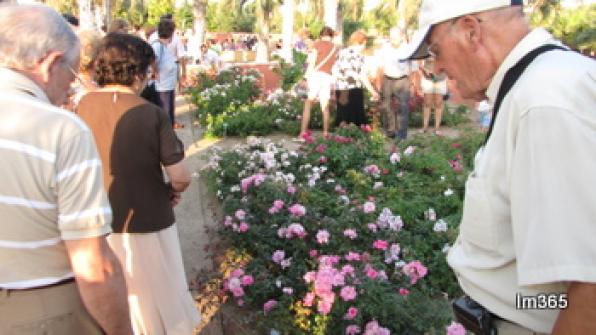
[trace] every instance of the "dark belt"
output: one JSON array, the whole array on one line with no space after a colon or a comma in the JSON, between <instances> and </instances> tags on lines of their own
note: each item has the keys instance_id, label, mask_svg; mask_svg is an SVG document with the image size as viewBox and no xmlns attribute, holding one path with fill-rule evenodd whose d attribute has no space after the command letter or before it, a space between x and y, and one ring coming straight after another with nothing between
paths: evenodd
<instances>
[{"instance_id":1,"label":"dark belt","mask_svg":"<svg viewBox=\"0 0 596 335\"><path fill-rule=\"evenodd\" d=\"M405 75L400 77L397 77L397 78L386 75L384 75L385 77L386 78L390 80L400 80L405 79L409 76Z\"/></svg>"},{"instance_id":2,"label":"dark belt","mask_svg":"<svg viewBox=\"0 0 596 335\"><path fill-rule=\"evenodd\" d=\"M71 283L75 282L75 277L70 277L72 278L67 278L51 284L36 287L21 289L8 289L0 287L0 291L18 291L22 292L38 290L51 288Z\"/></svg>"}]
</instances>

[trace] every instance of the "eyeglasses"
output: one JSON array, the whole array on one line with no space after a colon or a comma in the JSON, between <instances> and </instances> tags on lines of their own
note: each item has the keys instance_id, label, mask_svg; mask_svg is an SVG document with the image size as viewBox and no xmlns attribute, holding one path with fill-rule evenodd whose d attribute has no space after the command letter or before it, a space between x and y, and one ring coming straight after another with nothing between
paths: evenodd
<instances>
[{"instance_id":1,"label":"eyeglasses","mask_svg":"<svg viewBox=\"0 0 596 335\"><path fill-rule=\"evenodd\" d=\"M80 76L78 72L73 69L72 66L67 63L65 63L68 69L74 77L77 82L82 85L86 85L85 84L83 80Z\"/></svg>"}]
</instances>

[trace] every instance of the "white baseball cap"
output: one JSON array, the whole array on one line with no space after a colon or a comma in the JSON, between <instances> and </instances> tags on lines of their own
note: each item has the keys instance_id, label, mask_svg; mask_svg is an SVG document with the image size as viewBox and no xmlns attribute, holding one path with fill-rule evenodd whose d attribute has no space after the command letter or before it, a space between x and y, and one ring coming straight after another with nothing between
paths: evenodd
<instances>
[{"instance_id":1,"label":"white baseball cap","mask_svg":"<svg viewBox=\"0 0 596 335\"><path fill-rule=\"evenodd\" d=\"M419 28L414 34L411 41L407 46L406 54L409 56L405 59L420 59L428 57L428 45L426 40L433 25L466 15L509 6L522 5L523 0L424 0L421 5L419 16Z\"/></svg>"}]
</instances>

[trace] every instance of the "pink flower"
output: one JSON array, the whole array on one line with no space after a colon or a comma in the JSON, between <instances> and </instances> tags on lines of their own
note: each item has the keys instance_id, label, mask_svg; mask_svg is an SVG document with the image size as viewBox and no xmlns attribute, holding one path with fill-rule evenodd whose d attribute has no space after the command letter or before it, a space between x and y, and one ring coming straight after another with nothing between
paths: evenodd
<instances>
[{"instance_id":1,"label":"pink flower","mask_svg":"<svg viewBox=\"0 0 596 335\"><path fill-rule=\"evenodd\" d=\"M315 294L312 292L308 292L303 299L303 305L306 307L311 307L313 304L315 298Z\"/></svg>"},{"instance_id":2,"label":"pink flower","mask_svg":"<svg viewBox=\"0 0 596 335\"><path fill-rule=\"evenodd\" d=\"M266 175L261 173L254 175L254 185L257 186L258 186L265 181L266 177Z\"/></svg>"},{"instance_id":3,"label":"pink flower","mask_svg":"<svg viewBox=\"0 0 596 335\"><path fill-rule=\"evenodd\" d=\"M275 214L280 211L278 210L280 209L278 209L274 207L270 207L268 211L270 215L271 214Z\"/></svg>"},{"instance_id":4,"label":"pink flower","mask_svg":"<svg viewBox=\"0 0 596 335\"><path fill-rule=\"evenodd\" d=\"M373 320L368 323L365 328L365 332L364 335L390 335L390 331L386 328L380 326L376 320Z\"/></svg>"},{"instance_id":5,"label":"pink flower","mask_svg":"<svg viewBox=\"0 0 596 335\"><path fill-rule=\"evenodd\" d=\"M360 254L355 252L350 251L345 257L346 260L349 261L360 261Z\"/></svg>"},{"instance_id":6,"label":"pink flower","mask_svg":"<svg viewBox=\"0 0 596 335\"><path fill-rule=\"evenodd\" d=\"M412 261L404 266L403 268L403 272L410 278L411 284L415 284L418 280L424 277L427 273L427 269L421 262L417 261Z\"/></svg>"},{"instance_id":7,"label":"pink flower","mask_svg":"<svg viewBox=\"0 0 596 335\"><path fill-rule=\"evenodd\" d=\"M409 295L410 291L408 289L404 288L400 288L399 290L399 294L402 296L406 296Z\"/></svg>"},{"instance_id":8,"label":"pink flower","mask_svg":"<svg viewBox=\"0 0 596 335\"><path fill-rule=\"evenodd\" d=\"M242 284L240 279L236 277L233 277L228 280L227 286L230 291L234 296L235 297L241 297L244 295L244 291L242 287Z\"/></svg>"},{"instance_id":9,"label":"pink flower","mask_svg":"<svg viewBox=\"0 0 596 335\"><path fill-rule=\"evenodd\" d=\"M233 221L232 217L230 216L226 216L224 222L224 226L228 227L232 225Z\"/></svg>"},{"instance_id":10,"label":"pink flower","mask_svg":"<svg viewBox=\"0 0 596 335\"><path fill-rule=\"evenodd\" d=\"M283 293L288 295L292 295L293 293L293 288L289 287L284 287L282 290Z\"/></svg>"},{"instance_id":11,"label":"pink flower","mask_svg":"<svg viewBox=\"0 0 596 335\"><path fill-rule=\"evenodd\" d=\"M312 259L313 258L317 257L318 253L318 251L314 249L312 249L309 251L309 255Z\"/></svg>"},{"instance_id":12,"label":"pink flower","mask_svg":"<svg viewBox=\"0 0 596 335\"><path fill-rule=\"evenodd\" d=\"M356 335L361 333L361 330L359 326L355 325L350 325L346 327L345 334L348 335Z\"/></svg>"},{"instance_id":13,"label":"pink flower","mask_svg":"<svg viewBox=\"0 0 596 335\"><path fill-rule=\"evenodd\" d=\"M343 233L344 235L352 240L354 240L358 235L355 229L345 229Z\"/></svg>"},{"instance_id":14,"label":"pink flower","mask_svg":"<svg viewBox=\"0 0 596 335\"><path fill-rule=\"evenodd\" d=\"M375 211L376 207L374 202L368 201L363 204L363 212L366 213L371 213Z\"/></svg>"},{"instance_id":15,"label":"pink flower","mask_svg":"<svg viewBox=\"0 0 596 335\"><path fill-rule=\"evenodd\" d=\"M330 236L329 232L326 230L319 230L316 235L317 242L320 244L326 244L329 242Z\"/></svg>"},{"instance_id":16,"label":"pink flower","mask_svg":"<svg viewBox=\"0 0 596 335\"><path fill-rule=\"evenodd\" d=\"M344 317L345 320L350 320L354 319L357 315L359 311L357 308L352 306L353 307L348 308L346 315Z\"/></svg>"},{"instance_id":17,"label":"pink flower","mask_svg":"<svg viewBox=\"0 0 596 335\"><path fill-rule=\"evenodd\" d=\"M319 300L317 306L317 308L318 312L324 315L326 315L330 313L333 303L333 301L321 300Z\"/></svg>"},{"instance_id":18,"label":"pink flower","mask_svg":"<svg viewBox=\"0 0 596 335\"><path fill-rule=\"evenodd\" d=\"M291 194L294 194L297 190L295 186L294 186L291 185L287 187L287 192Z\"/></svg>"},{"instance_id":19,"label":"pink flower","mask_svg":"<svg viewBox=\"0 0 596 335\"><path fill-rule=\"evenodd\" d=\"M386 250L388 247L388 242L384 240L377 240L373 242L373 248L380 250Z\"/></svg>"},{"instance_id":20,"label":"pink flower","mask_svg":"<svg viewBox=\"0 0 596 335\"><path fill-rule=\"evenodd\" d=\"M327 146L324 144L320 144L315 148L315 152L316 151L320 153L324 153L327 149Z\"/></svg>"},{"instance_id":21,"label":"pink flower","mask_svg":"<svg viewBox=\"0 0 596 335\"><path fill-rule=\"evenodd\" d=\"M241 222L239 226L239 230L242 234L243 233L248 231L250 227L248 223L244 222Z\"/></svg>"},{"instance_id":22,"label":"pink flower","mask_svg":"<svg viewBox=\"0 0 596 335\"><path fill-rule=\"evenodd\" d=\"M372 127L368 124L362 124L360 127L363 132L368 133L372 131Z\"/></svg>"},{"instance_id":23,"label":"pink flower","mask_svg":"<svg viewBox=\"0 0 596 335\"><path fill-rule=\"evenodd\" d=\"M243 275L244 274L244 270L240 268L233 270L230 275L230 277L239 277Z\"/></svg>"},{"instance_id":24,"label":"pink flower","mask_svg":"<svg viewBox=\"0 0 596 335\"><path fill-rule=\"evenodd\" d=\"M321 156L319 159L319 163L323 164L327 163L328 160L326 156Z\"/></svg>"},{"instance_id":25,"label":"pink flower","mask_svg":"<svg viewBox=\"0 0 596 335\"><path fill-rule=\"evenodd\" d=\"M341 272L344 276L347 275L353 275L355 271L354 267L352 265L348 264L347 264L342 267Z\"/></svg>"},{"instance_id":26,"label":"pink flower","mask_svg":"<svg viewBox=\"0 0 596 335\"><path fill-rule=\"evenodd\" d=\"M243 286L248 286L253 284L254 282L254 278L250 275L245 275L241 278L241 282Z\"/></svg>"},{"instance_id":27,"label":"pink flower","mask_svg":"<svg viewBox=\"0 0 596 335\"><path fill-rule=\"evenodd\" d=\"M270 299L272 300L268 300L265 304L264 302L263 309L265 314L266 314L272 310L278 303L276 300Z\"/></svg>"},{"instance_id":28,"label":"pink flower","mask_svg":"<svg viewBox=\"0 0 596 335\"><path fill-rule=\"evenodd\" d=\"M282 269L289 268L287 267L291 266L291 258L286 258L288 259L284 259L279 263L282 268Z\"/></svg>"},{"instance_id":29,"label":"pink flower","mask_svg":"<svg viewBox=\"0 0 596 335\"><path fill-rule=\"evenodd\" d=\"M378 226L377 225L373 223L369 223L367 226L370 231L375 232L378 230Z\"/></svg>"},{"instance_id":30,"label":"pink flower","mask_svg":"<svg viewBox=\"0 0 596 335\"><path fill-rule=\"evenodd\" d=\"M314 281L315 281L316 277L316 272L312 271L308 271L303 277L306 283L310 283Z\"/></svg>"},{"instance_id":31,"label":"pink flower","mask_svg":"<svg viewBox=\"0 0 596 335\"><path fill-rule=\"evenodd\" d=\"M304 228L301 224L297 223L292 223L288 228L286 234L286 238L298 237L299 238L304 238L307 234Z\"/></svg>"},{"instance_id":32,"label":"pink flower","mask_svg":"<svg viewBox=\"0 0 596 335\"><path fill-rule=\"evenodd\" d=\"M371 165L369 165L364 168L364 171L369 174L376 175L380 174L381 170L380 169L377 165L373 164Z\"/></svg>"},{"instance_id":33,"label":"pink flower","mask_svg":"<svg viewBox=\"0 0 596 335\"><path fill-rule=\"evenodd\" d=\"M273 207L274 207L278 209L282 209L285 204L284 201L280 200L275 200L273 203Z\"/></svg>"},{"instance_id":34,"label":"pink flower","mask_svg":"<svg viewBox=\"0 0 596 335\"><path fill-rule=\"evenodd\" d=\"M354 287L352 286L345 286L341 288L340 295L344 301L350 301L355 299L357 295L357 293Z\"/></svg>"},{"instance_id":35,"label":"pink flower","mask_svg":"<svg viewBox=\"0 0 596 335\"><path fill-rule=\"evenodd\" d=\"M324 267L332 267L339 263L340 259L340 257L335 255L324 255L319 258L319 263Z\"/></svg>"},{"instance_id":36,"label":"pink flower","mask_svg":"<svg viewBox=\"0 0 596 335\"><path fill-rule=\"evenodd\" d=\"M446 329L447 333L447 335L465 335L466 333L464 326L456 322L452 322Z\"/></svg>"},{"instance_id":37,"label":"pink flower","mask_svg":"<svg viewBox=\"0 0 596 335\"><path fill-rule=\"evenodd\" d=\"M303 206L299 204L295 204L291 206L288 210L293 216L300 217L305 215L306 213L306 208Z\"/></svg>"},{"instance_id":38,"label":"pink flower","mask_svg":"<svg viewBox=\"0 0 596 335\"><path fill-rule=\"evenodd\" d=\"M240 209L235 212L236 219L237 218L239 220L244 220L246 215L246 212L244 210Z\"/></svg>"},{"instance_id":39,"label":"pink flower","mask_svg":"<svg viewBox=\"0 0 596 335\"><path fill-rule=\"evenodd\" d=\"M372 266L368 265L367 266L365 269L366 274L368 278L372 279L376 279L378 275L378 273Z\"/></svg>"},{"instance_id":40,"label":"pink flower","mask_svg":"<svg viewBox=\"0 0 596 335\"><path fill-rule=\"evenodd\" d=\"M273 253L272 257L272 261L278 264L279 264L284 260L285 256L285 251L281 250L277 250Z\"/></svg>"}]
</instances>

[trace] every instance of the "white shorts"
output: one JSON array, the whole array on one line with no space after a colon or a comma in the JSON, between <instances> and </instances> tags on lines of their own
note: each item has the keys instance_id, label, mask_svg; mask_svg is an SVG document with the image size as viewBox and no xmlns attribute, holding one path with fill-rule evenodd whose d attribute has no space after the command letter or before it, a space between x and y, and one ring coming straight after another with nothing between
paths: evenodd
<instances>
[{"instance_id":1,"label":"white shorts","mask_svg":"<svg viewBox=\"0 0 596 335\"><path fill-rule=\"evenodd\" d=\"M319 101L329 101L331 95L332 81L333 79L331 75L325 72L317 71L307 76L308 94L308 100L314 100L318 98Z\"/></svg>"},{"instance_id":2,"label":"white shorts","mask_svg":"<svg viewBox=\"0 0 596 335\"><path fill-rule=\"evenodd\" d=\"M425 78L421 78L421 84L422 92L425 94L433 94L446 95L447 93L447 80L437 81L439 82L434 82Z\"/></svg>"}]
</instances>

